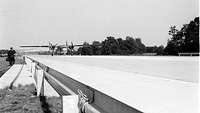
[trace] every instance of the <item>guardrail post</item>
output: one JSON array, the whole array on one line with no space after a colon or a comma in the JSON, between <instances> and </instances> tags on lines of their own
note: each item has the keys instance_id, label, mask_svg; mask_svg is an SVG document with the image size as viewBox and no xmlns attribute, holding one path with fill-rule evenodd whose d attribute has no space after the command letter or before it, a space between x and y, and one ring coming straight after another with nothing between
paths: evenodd
<instances>
[{"instance_id":1,"label":"guardrail post","mask_svg":"<svg viewBox=\"0 0 200 113\"><path fill-rule=\"evenodd\" d=\"M33 62L25 56L24 55L26 65L28 69L28 71L31 71L31 64L32 66L31 62Z\"/></svg>"},{"instance_id":2,"label":"guardrail post","mask_svg":"<svg viewBox=\"0 0 200 113\"><path fill-rule=\"evenodd\" d=\"M37 63L33 62L31 64L31 75L34 81L36 88L37 86L37 81L36 68L36 64Z\"/></svg>"},{"instance_id":3,"label":"guardrail post","mask_svg":"<svg viewBox=\"0 0 200 113\"><path fill-rule=\"evenodd\" d=\"M37 96L44 96L44 73L42 69L38 69L37 72L37 76L36 74L37 78Z\"/></svg>"},{"instance_id":4,"label":"guardrail post","mask_svg":"<svg viewBox=\"0 0 200 113\"><path fill-rule=\"evenodd\" d=\"M34 76L35 72L35 68L36 64L37 63L33 62L31 64L31 72Z\"/></svg>"}]
</instances>

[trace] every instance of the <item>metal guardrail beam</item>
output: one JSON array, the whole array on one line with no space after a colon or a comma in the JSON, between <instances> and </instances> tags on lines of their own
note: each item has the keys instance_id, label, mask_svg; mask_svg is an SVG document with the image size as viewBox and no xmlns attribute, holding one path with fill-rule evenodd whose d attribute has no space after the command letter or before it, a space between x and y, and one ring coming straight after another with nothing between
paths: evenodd
<instances>
[{"instance_id":1,"label":"metal guardrail beam","mask_svg":"<svg viewBox=\"0 0 200 113\"><path fill-rule=\"evenodd\" d=\"M61 95L68 95L73 93L78 94L77 90L81 90L84 95L86 95L89 100L88 101L89 104L92 109L96 109L98 112L103 113L142 113L142 112L117 100L91 87L78 81L73 79L68 76L57 71L29 57L28 57L31 61L35 62L40 68L44 70L45 74L44 77L55 90ZM68 88L65 88L61 85L63 85ZM59 85L58 83L59 80ZM72 91L71 93L69 92ZM120 92L120 89L119 90Z\"/></svg>"}]
</instances>

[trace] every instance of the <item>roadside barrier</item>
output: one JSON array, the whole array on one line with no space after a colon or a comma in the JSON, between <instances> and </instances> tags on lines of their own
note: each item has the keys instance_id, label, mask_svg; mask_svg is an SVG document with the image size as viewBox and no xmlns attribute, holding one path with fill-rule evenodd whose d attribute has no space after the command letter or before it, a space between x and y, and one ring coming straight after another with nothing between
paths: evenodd
<instances>
[{"instance_id":1,"label":"roadside barrier","mask_svg":"<svg viewBox=\"0 0 200 113\"><path fill-rule=\"evenodd\" d=\"M44 91L45 87L44 84L44 80L46 80L52 87L61 97L62 99L63 113L143 113L139 111L115 99L95 89L69 77L69 76L63 74L29 57L26 56L25 59L26 62L29 67L30 71L32 72L32 76L35 81L35 83L37 90L37 95L40 96L44 96Z\"/></svg>"},{"instance_id":2,"label":"roadside barrier","mask_svg":"<svg viewBox=\"0 0 200 113\"><path fill-rule=\"evenodd\" d=\"M192 53L178 53L178 56L199 56L199 53L197 51L196 53L194 52Z\"/></svg>"}]
</instances>

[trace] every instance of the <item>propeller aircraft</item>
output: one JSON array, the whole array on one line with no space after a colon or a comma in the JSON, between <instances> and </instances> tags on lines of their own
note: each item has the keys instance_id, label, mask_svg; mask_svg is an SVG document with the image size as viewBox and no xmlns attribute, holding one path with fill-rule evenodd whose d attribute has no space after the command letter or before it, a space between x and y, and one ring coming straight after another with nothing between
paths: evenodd
<instances>
[{"instance_id":1,"label":"propeller aircraft","mask_svg":"<svg viewBox=\"0 0 200 113\"><path fill-rule=\"evenodd\" d=\"M80 47L84 45L74 45L71 41L71 45L68 45L67 40L66 43L62 45L54 44L53 45L50 41L49 44L49 45L34 46L30 45L27 45L19 46L23 48L29 47L33 48L31 47L42 47L43 48L44 47L49 48L49 52L50 51L52 56L56 53L60 52L64 49L66 49L67 52L63 53L65 54L69 52L70 52L71 55L73 55L74 49L76 47Z\"/></svg>"}]
</instances>

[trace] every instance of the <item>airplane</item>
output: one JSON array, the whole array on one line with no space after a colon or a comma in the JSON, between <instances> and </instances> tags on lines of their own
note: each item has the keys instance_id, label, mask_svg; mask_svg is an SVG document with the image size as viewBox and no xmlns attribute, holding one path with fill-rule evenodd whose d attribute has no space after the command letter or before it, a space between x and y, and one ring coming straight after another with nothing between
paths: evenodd
<instances>
[{"instance_id":1,"label":"airplane","mask_svg":"<svg viewBox=\"0 0 200 113\"><path fill-rule=\"evenodd\" d=\"M66 48L67 52L70 52L71 55L73 55L74 49L74 47L80 47L84 45L74 45L71 41L71 45L68 45L67 40L66 43L63 45L54 44L53 46L53 44L49 42L49 45L34 46L31 45L19 46L23 48L26 47L45 47L49 48L49 52L50 50L52 57L56 52L60 51L60 49ZM66 54L65 52L64 54Z\"/></svg>"}]
</instances>

